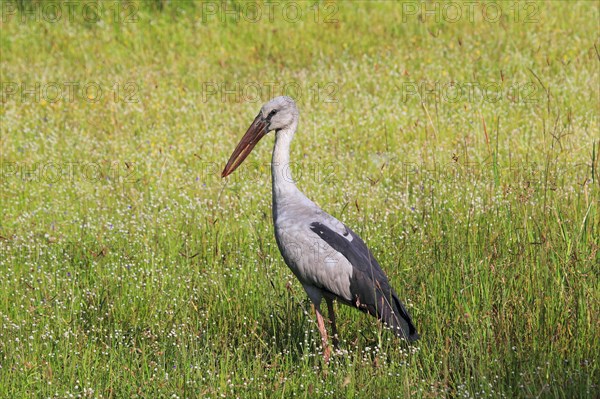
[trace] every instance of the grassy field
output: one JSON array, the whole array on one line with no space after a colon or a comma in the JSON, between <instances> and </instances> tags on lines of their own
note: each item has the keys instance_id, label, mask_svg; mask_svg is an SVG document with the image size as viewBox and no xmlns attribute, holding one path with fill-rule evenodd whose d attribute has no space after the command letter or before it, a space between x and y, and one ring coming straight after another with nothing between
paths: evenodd
<instances>
[{"instance_id":1,"label":"grassy field","mask_svg":"<svg viewBox=\"0 0 600 399\"><path fill-rule=\"evenodd\" d=\"M600 397L600 210L600 75L599 3L594 1L469 3L453 2L177 2L1 1L1 48L0 397L7 398L595 398ZM297 99L301 121L292 150L293 170L300 189L365 239L411 312L423 339L411 346L397 340L372 318L338 305L341 352L323 365L319 334L306 295L279 255L272 231L269 164L273 137L267 135L242 167L226 180L220 179L220 170L264 101L284 93Z\"/></svg>"}]
</instances>

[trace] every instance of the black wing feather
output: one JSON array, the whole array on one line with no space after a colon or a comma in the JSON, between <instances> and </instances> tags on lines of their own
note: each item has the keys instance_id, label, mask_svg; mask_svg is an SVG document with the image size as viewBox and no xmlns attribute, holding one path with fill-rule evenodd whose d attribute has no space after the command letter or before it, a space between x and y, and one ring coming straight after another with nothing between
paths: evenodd
<instances>
[{"instance_id":1,"label":"black wing feather","mask_svg":"<svg viewBox=\"0 0 600 399\"><path fill-rule=\"evenodd\" d=\"M391 287L387 278L377 261L362 239L349 228L345 227L348 233L353 237L351 241L319 222L314 222L310 224L310 229L335 250L341 253L353 266L353 274L350 284L350 290L353 296L351 302L344 298L340 298L345 303L353 306L376 317L393 329L397 336L412 341L417 340L419 336L408 312Z\"/></svg>"}]
</instances>

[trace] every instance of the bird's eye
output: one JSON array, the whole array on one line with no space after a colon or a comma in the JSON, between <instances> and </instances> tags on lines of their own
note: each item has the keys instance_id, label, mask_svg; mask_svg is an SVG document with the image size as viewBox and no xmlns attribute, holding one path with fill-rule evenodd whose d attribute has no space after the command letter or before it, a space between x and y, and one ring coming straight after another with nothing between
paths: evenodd
<instances>
[{"instance_id":1,"label":"bird's eye","mask_svg":"<svg viewBox=\"0 0 600 399\"><path fill-rule=\"evenodd\" d=\"M275 109L273 110L268 114L267 119L269 120L279 111Z\"/></svg>"}]
</instances>

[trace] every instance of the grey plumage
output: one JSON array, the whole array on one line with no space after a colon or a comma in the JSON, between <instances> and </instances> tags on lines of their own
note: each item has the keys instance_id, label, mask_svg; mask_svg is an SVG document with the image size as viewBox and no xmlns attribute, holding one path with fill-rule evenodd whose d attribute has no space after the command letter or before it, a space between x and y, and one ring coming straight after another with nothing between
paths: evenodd
<instances>
[{"instance_id":1,"label":"grey plumage","mask_svg":"<svg viewBox=\"0 0 600 399\"><path fill-rule=\"evenodd\" d=\"M330 350L327 341L327 335L320 309L321 299L326 298L334 337L334 345L337 341L335 319L331 300L338 299L343 303L357 308L376 317L390 327L396 335L409 341L417 340L419 336L408 312L390 285L385 274L362 239L338 220L325 212L298 190L290 174L289 150L298 122L298 112L294 101L288 97L277 97L264 105L252 124L234 151L222 173L224 178L239 166L261 138L270 131L276 131L271 167L272 177L273 219L277 244L286 263L298 279L314 304L326 359L328 360Z\"/></svg>"},{"instance_id":2,"label":"grey plumage","mask_svg":"<svg viewBox=\"0 0 600 399\"><path fill-rule=\"evenodd\" d=\"M353 267L353 274L350 280L350 286L351 298L335 297L344 303L357 308L377 318L389 326L398 337L413 341L417 340L419 336L408 312L390 285L387 277L362 239L350 229L346 228L354 240L349 241L319 222L314 222L310 225L312 231L337 251L343 254ZM324 286L322 289L327 290Z\"/></svg>"}]
</instances>

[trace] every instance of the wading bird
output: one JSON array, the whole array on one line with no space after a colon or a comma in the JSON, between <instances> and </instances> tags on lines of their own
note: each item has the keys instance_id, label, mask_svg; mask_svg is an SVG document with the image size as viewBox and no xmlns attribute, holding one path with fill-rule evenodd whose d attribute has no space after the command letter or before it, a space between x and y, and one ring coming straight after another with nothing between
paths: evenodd
<instances>
[{"instance_id":1,"label":"wading bird","mask_svg":"<svg viewBox=\"0 0 600 399\"><path fill-rule=\"evenodd\" d=\"M271 170L272 174L272 210L276 242L286 263L301 283L313 304L322 341L324 359L328 363L331 350L328 343L327 332L320 307L322 299L326 300L333 338L333 344L337 347L338 341L333 304L334 299L374 316L393 330L396 335L409 341L417 340L419 336L408 312L390 285L388 280L378 263L362 239L342 223L321 209L298 189L291 177L289 155L290 146L298 124L299 114L294 101L288 97L282 96L275 98L264 105L233 152L222 173L222 177L228 176L242 163L262 137L271 131L275 131L275 143L272 156Z\"/></svg>"}]
</instances>

